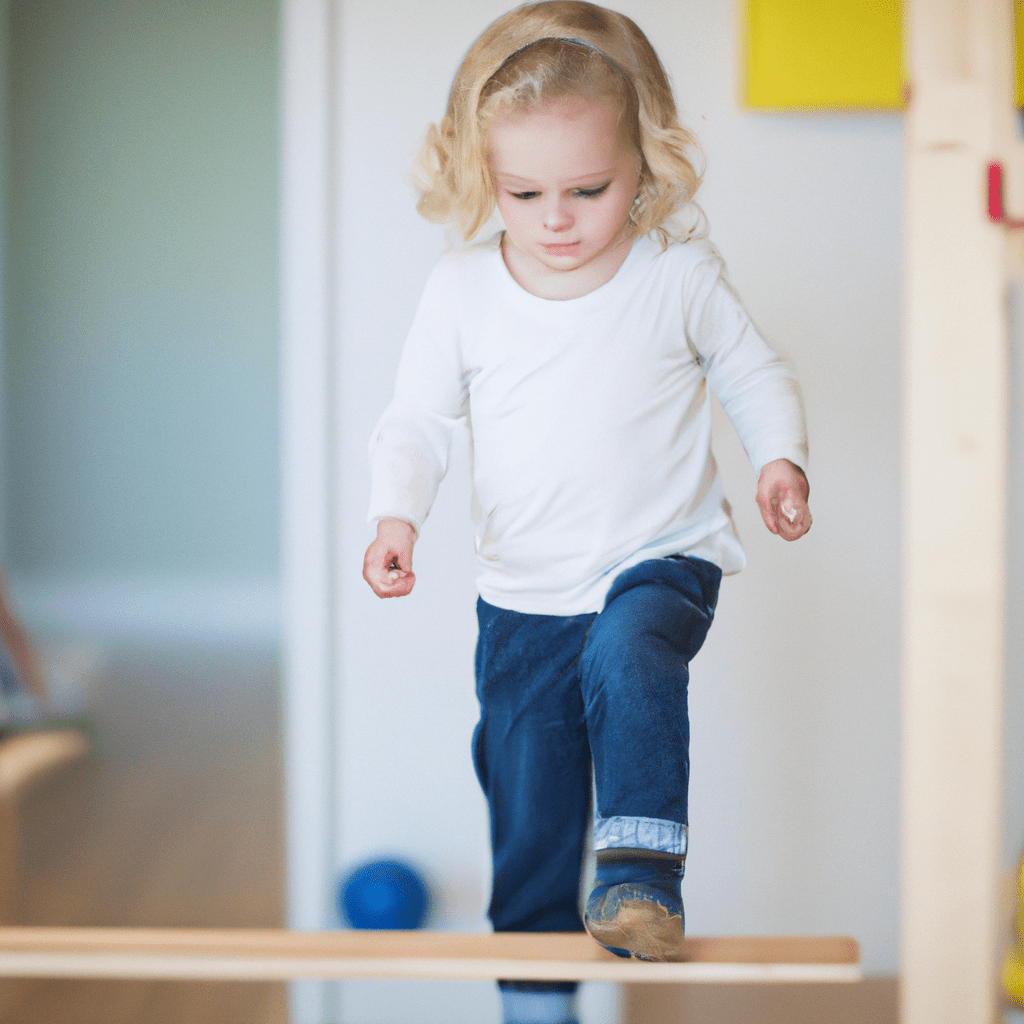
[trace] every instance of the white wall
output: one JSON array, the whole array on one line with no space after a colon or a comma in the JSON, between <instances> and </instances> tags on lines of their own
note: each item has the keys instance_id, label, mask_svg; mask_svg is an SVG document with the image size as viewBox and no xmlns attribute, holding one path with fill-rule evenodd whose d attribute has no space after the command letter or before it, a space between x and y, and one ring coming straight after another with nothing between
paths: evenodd
<instances>
[{"instance_id":1,"label":"white wall","mask_svg":"<svg viewBox=\"0 0 1024 1024\"><path fill-rule=\"evenodd\" d=\"M733 4L631 0L618 5L646 30L674 80L683 118L695 129L708 154L708 175L700 197L735 283L768 338L793 361L803 382L810 421L813 531L793 547L766 534L753 503L754 476L726 422L715 445L749 555L749 569L724 583L717 622L692 671L691 853L685 886L688 926L693 932L846 932L860 938L868 972L896 971L898 780L898 424L901 119L893 115L765 115L740 112ZM504 2L390 3L349 0L343 5L341 69L340 428L340 733L337 868L374 853L399 852L421 863L443 898L441 924L482 925L487 889L487 817L469 762L469 737L475 718L472 671L474 589L465 464L460 456L416 549L417 591L406 601L379 602L360 579L361 557L372 532L364 520L367 489L366 438L390 394L398 354L423 281L444 246L443 231L417 218L407 168L428 121L439 118L454 69L473 37L507 6ZM356 985L348 990L349 1020L377 1020Z\"/></svg>"},{"instance_id":2,"label":"white wall","mask_svg":"<svg viewBox=\"0 0 1024 1024\"><path fill-rule=\"evenodd\" d=\"M361 557L372 533L365 521L368 492L366 449L370 429L390 397L398 355L427 273L446 246L442 230L419 219L409 178L410 159L429 121L440 117L454 70L473 37L508 5L502 0L380 4L351 0L343 5L341 71L340 428L341 494L340 601L341 627L338 786L338 868L380 852L398 852L422 866L441 898L435 924L469 930L484 926L489 868L487 810L472 771L469 743L476 712L472 665L475 625L474 565L465 454L458 456L416 550L417 589L407 601L380 602L360 578ZM360 982L344 985L341 1020L349 1024L395 1020L465 1022L497 1020L497 1000L493 984L456 985Z\"/></svg>"},{"instance_id":3,"label":"white wall","mask_svg":"<svg viewBox=\"0 0 1024 1024\"><path fill-rule=\"evenodd\" d=\"M716 446L750 556L750 568L724 586L717 624L693 671L692 849L685 892L693 932L849 932L862 939L867 970L890 973L896 969L897 871L898 365L900 118L890 115L772 116L741 113L737 107L736 30L727 6L638 0L621 6L648 32L674 79L683 114L707 149L709 172L702 200L735 282L768 337L794 361L804 383L812 432L812 534L794 547L766 534L753 506L754 477L726 423ZM338 105L338 496L336 870L366 857L397 852L421 864L440 898L437 926L484 927L488 866L486 814L469 762L469 737L475 717L472 670L474 587L464 453L460 455L417 547L418 590L405 602L379 602L359 579L360 558L372 532L364 521L367 486L365 440L390 394L395 363L423 281L445 244L443 232L416 216L407 168L427 122L440 116L452 74L467 46L505 4L379 4L350 0L341 9ZM348 984L343 999L345 1021L384 1020L400 1000L408 1020L476 1019L493 1012L491 989L375 985ZM588 1020L610 1020L615 1010L607 991L589 997Z\"/></svg>"}]
</instances>

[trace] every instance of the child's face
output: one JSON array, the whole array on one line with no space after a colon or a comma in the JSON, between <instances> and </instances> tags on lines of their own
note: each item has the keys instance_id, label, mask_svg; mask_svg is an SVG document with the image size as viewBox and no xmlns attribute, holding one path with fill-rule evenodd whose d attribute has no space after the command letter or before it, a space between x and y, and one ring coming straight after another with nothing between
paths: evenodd
<instances>
[{"instance_id":1,"label":"child's face","mask_svg":"<svg viewBox=\"0 0 1024 1024\"><path fill-rule=\"evenodd\" d=\"M512 276L527 290L544 297L569 298L588 293L611 278L629 253L631 237L627 230L628 215L640 184L635 150L620 138L615 111L606 103L573 96L561 98L532 111L522 111L496 116L489 129L489 163L497 195L497 205L507 229L502 251Z\"/></svg>"}]
</instances>

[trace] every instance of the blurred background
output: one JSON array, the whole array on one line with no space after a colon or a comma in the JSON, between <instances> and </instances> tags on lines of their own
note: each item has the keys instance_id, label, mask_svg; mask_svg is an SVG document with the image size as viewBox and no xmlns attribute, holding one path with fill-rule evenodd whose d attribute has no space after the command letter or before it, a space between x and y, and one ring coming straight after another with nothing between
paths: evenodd
<instances>
[{"instance_id":1,"label":"blurred background","mask_svg":"<svg viewBox=\"0 0 1024 1024\"><path fill-rule=\"evenodd\" d=\"M272 642L277 633L278 519L277 325L278 12L274 2L167 3L17 0L5 5L4 225L3 556L32 621L95 632L223 633Z\"/></svg>"},{"instance_id":2,"label":"blurred background","mask_svg":"<svg viewBox=\"0 0 1024 1024\"><path fill-rule=\"evenodd\" d=\"M285 922L281 745L279 566L278 286L279 10L274 0L4 2L0 6L0 197L3 324L0 359L0 556L15 606L37 646L58 716L84 724L94 742L91 757L30 793L20 808L20 888L8 916L28 924L279 926ZM286 1012L284 987L8 982L0 985L0 1019L7 1021L282 1021Z\"/></svg>"},{"instance_id":3,"label":"blurred background","mask_svg":"<svg viewBox=\"0 0 1024 1024\"><path fill-rule=\"evenodd\" d=\"M302 0L4 0L0 5L0 147L4 331L0 369L0 555L23 618L45 652L56 699L93 728L93 759L40 793L25 813L23 919L37 923L337 926L333 882L366 857L400 855L424 872L436 901L431 927L484 930L489 878L486 811L472 773L474 580L465 441L417 549L418 590L405 602L377 602L360 578L367 488L366 437L389 398L399 351L426 275L447 245L443 230L418 219L407 169L427 123L441 116L452 74L471 40L509 5L501 0L343 0L324 6ZM804 388L811 431L812 533L785 546L760 526L751 467L723 416L715 446L750 564L724 585L715 626L692 671L691 849L684 892L693 933L850 933L860 940L867 973L889 979L898 971L900 241L903 124L898 112L754 113L740 105L740 5L630 0L616 4L647 32L673 79L682 117L702 141L709 167L699 198L737 290L770 342L793 362ZM283 987L40 985L0 985L0 1020L141 1020L282 1021L287 1010ZM495 1019L493 986L357 982L295 987L288 998L297 1024L420 1024ZM1024 643L1009 631L1007 870L1024 844ZM618 995L595 984L584 993L585 1024L612 1024ZM1010 623L1021 619L1024 544L1010 535ZM1024 431L1016 401L1011 523L1024 508L1020 460ZM1012 293L1015 338L1024 330L1024 302ZM307 154L321 161L323 180L301 176ZM1013 387L1019 396L1024 367L1015 356Z\"/></svg>"}]
</instances>

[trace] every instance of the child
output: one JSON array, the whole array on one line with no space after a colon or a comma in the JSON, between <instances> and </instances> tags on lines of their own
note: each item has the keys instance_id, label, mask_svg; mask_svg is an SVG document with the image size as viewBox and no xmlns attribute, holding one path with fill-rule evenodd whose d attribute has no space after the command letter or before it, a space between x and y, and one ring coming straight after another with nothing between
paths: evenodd
<instances>
[{"instance_id":1,"label":"child","mask_svg":"<svg viewBox=\"0 0 1024 1024\"><path fill-rule=\"evenodd\" d=\"M683 916L680 888L687 843L688 667L711 623L721 575L742 569L744 558L710 451L710 386L731 418L759 475L757 498L767 529L791 541L808 530L805 429L799 392L792 374L760 337L722 276L722 264L710 245L677 225L676 214L697 223L692 137L679 126L670 86L649 41L629 18L579 0L555 0L523 6L496 20L472 46L455 78L445 118L428 132L423 155L420 212L434 221L456 223L471 240L497 206L506 228L497 237L443 257L427 284L397 371L396 394L371 438L373 540L366 553L363 576L379 597L402 597L413 589L412 548L446 469L451 431L464 418L471 430L480 627L475 666L481 715L473 740L475 768L490 806L494 870L490 917L496 931L587 931L618 955L669 961L682 954ZM507 1021L561 1022L572 1019L572 985L501 983ZM597 882L580 923L578 890L590 809L592 765L596 789Z\"/></svg>"}]
</instances>

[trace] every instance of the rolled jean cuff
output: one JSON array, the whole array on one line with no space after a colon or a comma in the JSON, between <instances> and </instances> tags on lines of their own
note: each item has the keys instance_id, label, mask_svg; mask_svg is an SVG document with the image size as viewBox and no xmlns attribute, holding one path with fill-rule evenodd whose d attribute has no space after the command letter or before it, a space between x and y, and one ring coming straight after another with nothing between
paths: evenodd
<instances>
[{"instance_id":1,"label":"rolled jean cuff","mask_svg":"<svg viewBox=\"0 0 1024 1024\"><path fill-rule=\"evenodd\" d=\"M609 849L641 849L666 853L685 858L687 850L688 829L686 825L668 820L642 817L615 816L607 818L597 817L594 828L594 852Z\"/></svg>"}]
</instances>

